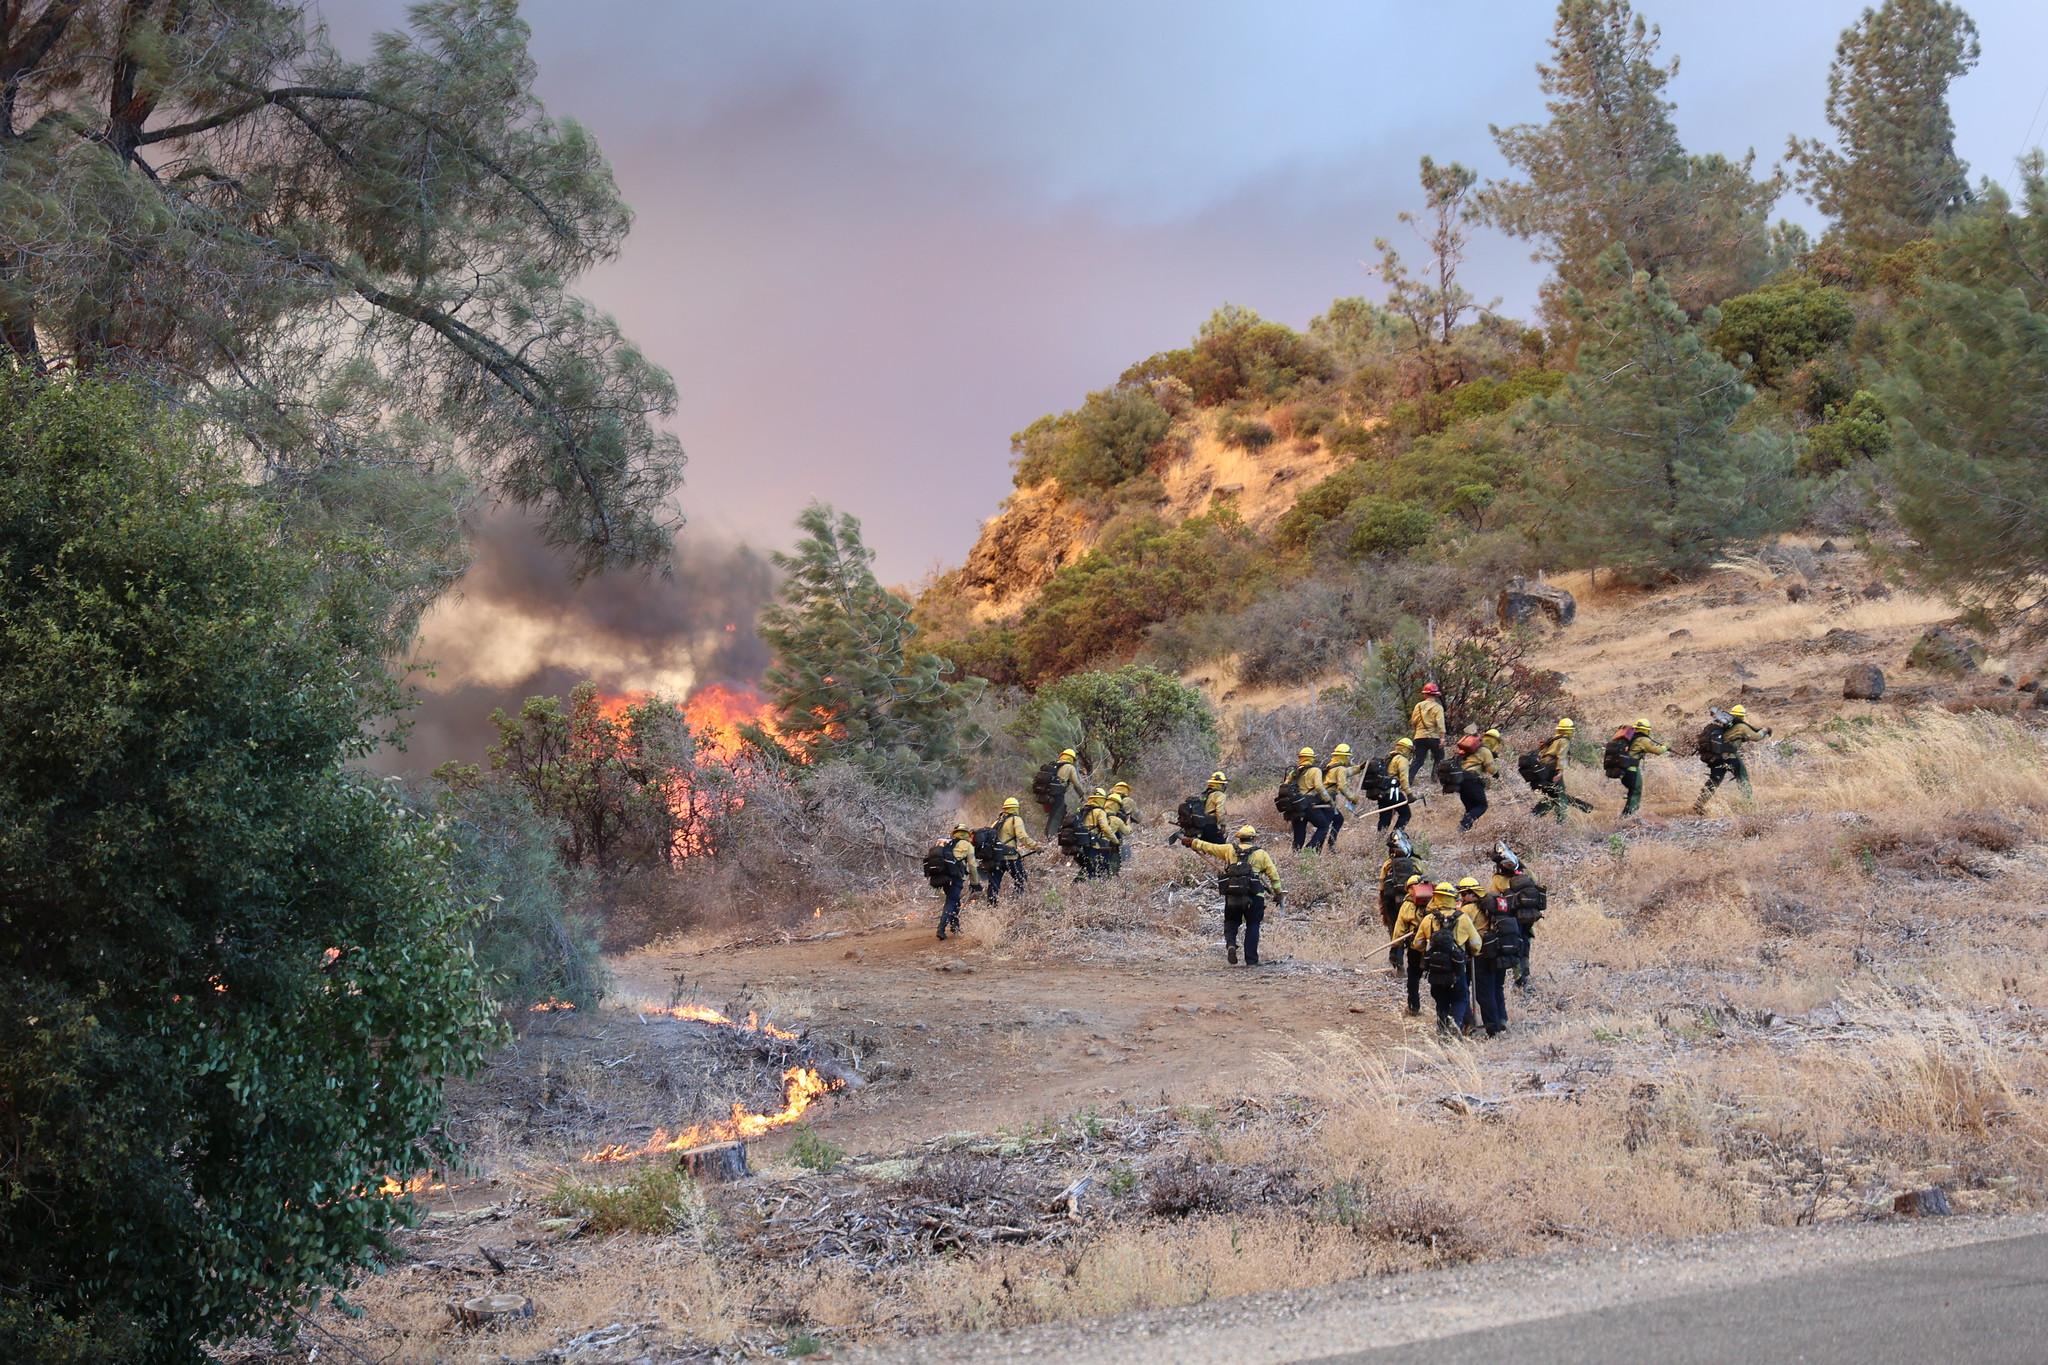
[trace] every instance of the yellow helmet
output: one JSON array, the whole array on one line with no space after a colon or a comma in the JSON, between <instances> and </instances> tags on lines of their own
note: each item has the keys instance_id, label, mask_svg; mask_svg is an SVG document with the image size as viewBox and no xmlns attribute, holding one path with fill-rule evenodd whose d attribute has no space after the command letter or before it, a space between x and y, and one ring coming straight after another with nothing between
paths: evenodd
<instances>
[{"instance_id":1,"label":"yellow helmet","mask_svg":"<svg viewBox=\"0 0 2048 1365\"><path fill-rule=\"evenodd\" d=\"M1311 761L1316 757L1315 752L1312 748L1304 747L1299 750L1297 757L1299 761Z\"/></svg>"},{"instance_id":2,"label":"yellow helmet","mask_svg":"<svg viewBox=\"0 0 2048 1365\"><path fill-rule=\"evenodd\" d=\"M1007 813L1012 813L1020 810L1020 804L1018 798L1012 797L1006 797L1002 803L1001 809Z\"/></svg>"},{"instance_id":3,"label":"yellow helmet","mask_svg":"<svg viewBox=\"0 0 2048 1365\"><path fill-rule=\"evenodd\" d=\"M1352 751L1351 746L1347 743L1339 743L1332 751L1332 757L1349 757Z\"/></svg>"},{"instance_id":4,"label":"yellow helmet","mask_svg":"<svg viewBox=\"0 0 2048 1365\"><path fill-rule=\"evenodd\" d=\"M1125 781L1118 781L1111 789L1113 793L1120 795L1128 795L1131 789L1129 783Z\"/></svg>"},{"instance_id":5,"label":"yellow helmet","mask_svg":"<svg viewBox=\"0 0 2048 1365\"><path fill-rule=\"evenodd\" d=\"M1106 798L1102 792L1098 791L1089 796L1086 800L1086 806L1094 808L1102 807L1106 803Z\"/></svg>"},{"instance_id":6,"label":"yellow helmet","mask_svg":"<svg viewBox=\"0 0 2048 1365\"><path fill-rule=\"evenodd\" d=\"M1218 771L1211 774L1206 785L1211 788L1219 788L1227 785L1227 778L1223 772Z\"/></svg>"},{"instance_id":7,"label":"yellow helmet","mask_svg":"<svg viewBox=\"0 0 2048 1365\"><path fill-rule=\"evenodd\" d=\"M1125 799L1123 795L1113 792L1104 798L1104 806L1121 810L1125 803Z\"/></svg>"},{"instance_id":8,"label":"yellow helmet","mask_svg":"<svg viewBox=\"0 0 2048 1365\"><path fill-rule=\"evenodd\" d=\"M1076 751L1071 748L1066 748L1061 751L1059 755L1059 761L1064 762L1070 762L1076 759Z\"/></svg>"},{"instance_id":9,"label":"yellow helmet","mask_svg":"<svg viewBox=\"0 0 2048 1365\"><path fill-rule=\"evenodd\" d=\"M1457 890L1451 882L1436 882L1435 889L1437 893L1447 896L1453 896Z\"/></svg>"},{"instance_id":10,"label":"yellow helmet","mask_svg":"<svg viewBox=\"0 0 2048 1365\"><path fill-rule=\"evenodd\" d=\"M1739 720L1746 717L1746 709L1740 703L1730 708L1729 713L1732 717Z\"/></svg>"},{"instance_id":11,"label":"yellow helmet","mask_svg":"<svg viewBox=\"0 0 2048 1365\"><path fill-rule=\"evenodd\" d=\"M1574 722L1570 717L1559 719L1556 723L1556 731L1560 734L1572 734L1575 728Z\"/></svg>"},{"instance_id":12,"label":"yellow helmet","mask_svg":"<svg viewBox=\"0 0 2048 1365\"><path fill-rule=\"evenodd\" d=\"M1479 882L1473 878L1469 876L1460 879L1456 889L1462 892L1468 890L1477 891L1481 888Z\"/></svg>"},{"instance_id":13,"label":"yellow helmet","mask_svg":"<svg viewBox=\"0 0 2048 1365\"><path fill-rule=\"evenodd\" d=\"M1257 832L1254 826L1246 824L1239 827L1235 837L1241 841L1251 840L1257 838Z\"/></svg>"},{"instance_id":14,"label":"yellow helmet","mask_svg":"<svg viewBox=\"0 0 2048 1365\"><path fill-rule=\"evenodd\" d=\"M1421 874L1409 875L1404 884L1405 887L1412 887L1423 881Z\"/></svg>"},{"instance_id":15,"label":"yellow helmet","mask_svg":"<svg viewBox=\"0 0 2048 1365\"><path fill-rule=\"evenodd\" d=\"M1107 794L1105 790L1100 787L1095 787L1091 794L1096 799L1105 798Z\"/></svg>"},{"instance_id":16,"label":"yellow helmet","mask_svg":"<svg viewBox=\"0 0 2048 1365\"><path fill-rule=\"evenodd\" d=\"M1413 746L1413 740L1407 736L1396 739L1394 747L1398 750L1412 750Z\"/></svg>"},{"instance_id":17,"label":"yellow helmet","mask_svg":"<svg viewBox=\"0 0 2048 1365\"><path fill-rule=\"evenodd\" d=\"M1633 723L1632 728L1646 732L1652 730L1652 725L1649 719L1639 717Z\"/></svg>"},{"instance_id":18,"label":"yellow helmet","mask_svg":"<svg viewBox=\"0 0 2048 1365\"><path fill-rule=\"evenodd\" d=\"M956 824L953 828L952 832L955 837L964 836L970 833L969 827L963 824Z\"/></svg>"},{"instance_id":19,"label":"yellow helmet","mask_svg":"<svg viewBox=\"0 0 2048 1365\"><path fill-rule=\"evenodd\" d=\"M1498 739L1502 737L1501 732L1496 728L1489 728L1484 733L1482 738L1491 739Z\"/></svg>"}]
</instances>

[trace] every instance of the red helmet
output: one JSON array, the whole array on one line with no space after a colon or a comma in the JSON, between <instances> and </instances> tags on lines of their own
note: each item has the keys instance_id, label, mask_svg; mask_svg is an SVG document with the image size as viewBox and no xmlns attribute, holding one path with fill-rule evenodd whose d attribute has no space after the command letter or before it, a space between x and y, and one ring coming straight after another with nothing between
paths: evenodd
<instances>
[{"instance_id":1,"label":"red helmet","mask_svg":"<svg viewBox=\"0 0 2048 1365\"><path fill-rule=\"evenodd\" d=\"M1429 682L1424 685L1422 690L1424 695L1440 695L1440 687L1434 682Z\"/></svg>"}]
</instances>

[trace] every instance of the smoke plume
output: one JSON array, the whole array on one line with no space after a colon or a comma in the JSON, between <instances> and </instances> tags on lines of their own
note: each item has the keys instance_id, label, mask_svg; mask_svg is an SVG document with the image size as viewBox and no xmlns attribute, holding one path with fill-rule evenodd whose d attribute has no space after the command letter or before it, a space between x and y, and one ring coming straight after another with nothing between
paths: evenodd
<instances>
[{"instance_id":1,"label":"smoke plume","mask_svg":"<svg viewBox=\"0 0 2048 1365\"><path fill-rule=\"evenodd\" d=\"M606 693L651 692L681 700L706 683L753 683L769 661L755 628L759 611L773 596L774 574L766 557L745 546L682 535L665 574L614 573L575 582L563 556L546 548L532 526L515 515L499 513L480 525L474 541L474 562L455 593L436 605L424 620L414 659L431 670L416 677L417 700L403 752L386 746L371 765L383 772L424 772L445 761L481 762L495 735L488 718L495 707L513 713L528 695L564 695L580 681L593 680Z\"/></svg>"}]
</instances>

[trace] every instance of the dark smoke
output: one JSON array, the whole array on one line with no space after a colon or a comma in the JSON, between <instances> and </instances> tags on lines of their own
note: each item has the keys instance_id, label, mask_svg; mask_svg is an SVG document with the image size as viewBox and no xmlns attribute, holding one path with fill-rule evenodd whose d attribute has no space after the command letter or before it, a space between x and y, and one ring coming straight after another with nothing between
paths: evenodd
<instances>
[{"instance_id":1,"label":"dark smoke","mask_svg":"<svg viewBox=\"0 0 2048 1365\"><path fill-rule=\"evenodd\" d=\"M418 682L403 752L386 746L370 764L382 772L424 772L445 761L482 762L495 733L488 720L494 707L513 713L529 695L563 695L586 678L608 693L652 691L681 698L691 687L712 682L757 682L770 658L756 631L759 612L773 597L774 570L766 557L749 548L682 533L667 573L612 573L575 583L564 557L548 549L527 521L501 513L481 523L474 541L474 562L455 593L437 605L425 621L415 659L433 669Z\"/></svg>"}]
</instances>

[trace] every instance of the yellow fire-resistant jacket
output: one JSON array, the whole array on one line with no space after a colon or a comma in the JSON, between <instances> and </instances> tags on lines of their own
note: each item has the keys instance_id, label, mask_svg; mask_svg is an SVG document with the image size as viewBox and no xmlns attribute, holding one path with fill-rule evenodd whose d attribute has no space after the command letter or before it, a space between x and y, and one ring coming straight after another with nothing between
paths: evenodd
<instances>
[{"instance_id":1,"label":"yellow fire-resistant jacket","mask_svg":"<svg viewBox=\"0 0 2048 1365\"><path fill-rule=\"evenodd\" d=\"M1410 795L1410 758L1397 749L1390 754L1387 763L1387 768L1390 781L1397 793L1396 799L1404 798Z\"/></svg>"},{"instance_id":2,"label":"yellow fire-resistant jacket","mask_svg":"<svg viewBox=\"0 0 2048 1365\"><path fill-rule=\"evenodd\" d=\"M1190 848L1213 859L1226 866L1234 865L1241 855L1247 854L1251 867L1266 883L1271 892L1278 895L1282 888L1276 864L1269 853L1255 845L1243 846L1233 843L1217 843L1196 838L1185 841Z\"/></svg>"},{"instance_id":3,"label":"yellow fire-resistant jacket","mask_svg":"<svg viewBox=\"0 0 2048 1365\"><path fill-rule=\"evenodd\" d=\"M1556 735L1542 746L1539 752L1545 762L1554 768L1561 779L1569 763L1570 736Z\"/></svg>"},{"instance_id":4,"label":"yellow fire-resistant jacket","mask_svg":"<svg viewBox=\"0 0 2048 1365\"><path fill-rule=\"evenodd\" d=\"M1021 851L1037 850L1041 847L1028 833L1021 815L1013 814L1004 817L999 823L997 829L997 839L1009 856L1015 856Z\"/></svg>"},{"instance_id":5,"label":"yellow fire-resistant jacket","mask_svg":"<svg viewBox=\"0 0 2048 1365\"><path fill-rule=\"evenodd\" d=\"M1321 779L1325 790L1332 800L1351 800L1347 789L1351 779L1350 765L1332 762L1322 770Z\"/></svg>"},{"instance_id":6,"label":"yellow fire-resistant jacket","mask_svg":"<svg viewBox=\"0 0 2048 1365\"><path fill-rule=\"evenodd\" d=\"M1125 822L1103 807L1097 806L1089 809L1083 821L1083 827L1107 839L1114 844L1120 845L1128 827Z\"/></svg>"},{"instance_id":7,"label":"yellow fire-resistant jacket","mask_svg":"<svg viewBox=\"0 0 2048 1365\"><path fill-rule=\"evenodd\" d=\"M1223 823L1225 792L1222 788L1213 788L1206 793L1204 804L1204 813L1217 821L1219 825Z\"/></svg>"},{"instance_id":8,"label":"yellow fire-resistant jacket","mask_svg":"<svg viewBox=\"0 0 2048 1365\"><path fill-rule=\"evenodd\" d=\"M1416 951L1426 951L1434 933L1448 922L1454 942L1464 946L1469 954L1477 956L1482 946L1480 935L1464 906L1441 907L1433 905L1428 914L1421 917L1417 925L1415 937L1409 946Z\"/></svg>"},{"instance_id":9,"label":"yellow fire-resistant jacket","mask_svg":"<svg viewBox=\"0 0 2048 1365\"><path fill-rule=\"evenodd\" d=\"M1087 799L1088 793L1078 775L1077 765L1071 762L1060 764L1056 777L1056 785L1070 810L1076 808Z\"/></svg>"},{"instance_id":10,"label":"yellow fire-resistant jacket","mask_svg":"<svg viewBox=\"0 0 2048 1365\"><path fill-rule=\"evenodd\" d=\"M1464 757L1460 762L1461 772L1477 772L1490 781L1498 777L1498 768L1493 751L1482 743L1470 754Z\"/></svg>"},{"instance_id":11,"label":"yellow fire-resistant jacket","mask_svg":"<svg viewBox=\"0 0 2048 1365\"><path fill-rule=\"evenodd\" d=\"M1764 738L1763 733L1745 721L1738 721L1728 727L1721 738L1724 745L1733 745L1751 742Z\"/></svg>"},{"instance_id":12,"label":"yellow fire-resistant jacket","mask_svg":"<svg viewBox=\"0 0 2048 1365\"><path fill-rule=\"evenodd\" d=\"M1432 738L1440 739L1445 736L1446 717L1442 705L1434 699L1425 698L1414 705L1411 712L1412 737L1416 739Z\"/></svg>"},{"instance_id":13,"label":"yellow fire-resistant jacket","mask_svg":"<svg viewBox=\"0 0 2048 1365\"><path fill-rule=\"evenodd\" d=\"M1649 735L1639 731L1636 735L1629 749L1631 755L1636 757L1668 754L1668 747L1655 741Z\"/></svg>"},{"instance_id":14,"label":"yellow fire-resistant jacket","mask_svg":"<svg viewBox=\"0 0 2048 1365\"><path fill-rule=\"evenodd\" d=\"M969 885L978 888L983 886L974 852L971 838L960 838L953 841L949 856L965 865Z\"/></svg>"}]
</instances>

